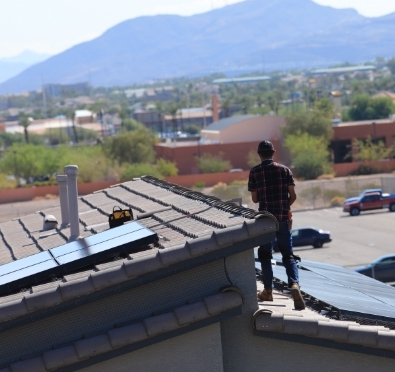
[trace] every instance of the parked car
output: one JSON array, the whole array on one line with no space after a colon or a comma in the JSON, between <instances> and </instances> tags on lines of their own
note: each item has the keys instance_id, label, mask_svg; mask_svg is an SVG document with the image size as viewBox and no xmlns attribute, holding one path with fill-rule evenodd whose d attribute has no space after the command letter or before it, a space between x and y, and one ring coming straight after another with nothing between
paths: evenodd
<instances>
[{"instance_id":1,"label":"parked car","mask_svg":"<svg viewBox=\"0 0 395 372\"><path fill-rule=\"evenodd\" d=\"M308 246L312 245L315 248L321 248L324 244L332 241L330 234L330 231L326 231L312 227L303 227L299 228L292 229L291 233L293 242L293 247ZM279 252L279 247L278 249L277 241L275 241L273 247L273 252Z\"/></svg>"},{"instance_id":2,"label":"parked car","mask_svg":"<svg viewBox=\"0 0 395 372\"><path fill-rule=\"evenodd\" d=\"M359 267L354 269L354 271L367 276L383 282L395 282L395 254L391 254L389 255L381 256L371 263L365 266Z\"/></svg>"},{"instance_id":3,"label":"parked car","mask_svg":"<svg viewBox=\"0 0 395 372\"><path fill-rule=\"evenodd\" d=\"M321 248L324 244L332 241L330 234L330 231L326 231L312 227L304 227L292 229L291 233L293 241L293 246L295 247L312 245L315 248Z\"/></svg>"},{"instance_id":4,"label":"parked car","mask_svg":"<svg viewBox=\"0 0 395 372\"><path fill-rule=\"evenodd\" d=\"M355 216L359 215L361 211L389 208L389 211L395 212L395 194L383 194L379 188L373 191L369 190L365 190L359 197L355 198L350 198L345 201L343 207L343 212L348 212L351 216Z\"/></svg>"}]
</instances>

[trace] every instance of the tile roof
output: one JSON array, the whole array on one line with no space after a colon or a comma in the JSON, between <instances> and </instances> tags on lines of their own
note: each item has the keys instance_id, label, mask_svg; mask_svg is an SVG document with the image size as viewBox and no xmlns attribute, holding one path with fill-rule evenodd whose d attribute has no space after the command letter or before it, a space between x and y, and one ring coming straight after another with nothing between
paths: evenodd
<instances>
[{"instance_id":1,"label":"tile roof","mask_svg":"<svg viewBox=\"0 0 395 372\"><path fill-rule=\"evenodd\" d=\"M101 334L75 341L71 344L53 350L49 350L38 356L13 363L7 368L0 370L0 372L11 372L28 371L43 372L55 370L96 356L129 345L147 340L188 326L194 323L205 320L220 314L239 307L243 304L243 295L236 287L229 287L224 289L219 293L205 297L200 301L175 308L171 311L145 318L132 324L110 329L106 332Z\"/></svg>"},{"instance_id":2,"label":"tile roof","mask_svg":"<svg viewBox=\"0 0 395 372\"><path fill-rule=\"evenodd\" d=\"M291 335L304 336L310 338L337 342L339 348L342 348L341 344L346 344L357 345L374 349L381 349L395 352L395 331L383 326L375 325L362 325L352 321L347 321L328 318L318 312L308 308L302 311L293 310L293 302L290 296L275 290L273 293L274 302L259 302L259 308L252 317L252 325L256 335L265 335L268 337L271 333L283 335L285 339ZM263 290L263 285L258 281L257 287Z\"/></svg>"},{"instance_id":3,"label":"tile roof","mask_svg":"<svg viewBox=\"0 0 395 372\"><path fill-rule=\"evenodd\" d=\"M114 204L131 208L135 217L141 224L157 233L159 237L159 243L142 252L128 255L113 262L98 264L75 275L64 275L51 282L26 288L20 293L0 297L0 324L48 307L133 279L151 272L162 270L169 266L195 258L275 231L278 223L273 216L263 214L196 192L150 177L144 178L122 184L79 198L79 215L81 236L86 237L108 229L108 215L112 212ZM0 224L0 258L2 265L67 243L70 228L45 231L41 231L43 217L50 214L60 219L60 207L58 206L31 215Z\"/></svg>"}]
</instances>

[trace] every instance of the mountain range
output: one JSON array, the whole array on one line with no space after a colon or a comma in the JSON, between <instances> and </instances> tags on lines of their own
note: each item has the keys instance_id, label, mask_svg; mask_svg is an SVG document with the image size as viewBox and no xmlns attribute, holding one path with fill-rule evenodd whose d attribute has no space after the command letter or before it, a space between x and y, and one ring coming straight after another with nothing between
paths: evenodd
<instances>
[{"instance_id":1,"label":"mountain range","mask_svg":"<svg viewBox=\"0 0 395 372\"><path fill-rule=\"evenodd\" d=\"M213 72L227 72L240 73L253 70L276 70L325 66L343 62L361 62L374 59L378 56L387 58L395 55L395 13L377 18L366 18L350 8L341 10L319 5L310 0L248 0L208 12L188 17L172 15L144 16L125 21L111 28L94 40L82 43L30 67L14 77L0 84L0 93L13 93L40 88L43 80L47 83L61 83L65 84L88 81L95 86L124 86L156 79L184 76L196 76Z\"/></svg>"},{"instance_id":2,"label":"mountain range","mask_svg":"<svg viewBox=\"0 0 395 372\"><path fill-rule=\"evenodd\" d=\"M15 56L11 57L0 58L0 83L7 80L23 71L30 66L34 64L42 61L50 57L50 55L37 53L29 50L26 50L21 53Z\"/></svg>"}]
</instances>

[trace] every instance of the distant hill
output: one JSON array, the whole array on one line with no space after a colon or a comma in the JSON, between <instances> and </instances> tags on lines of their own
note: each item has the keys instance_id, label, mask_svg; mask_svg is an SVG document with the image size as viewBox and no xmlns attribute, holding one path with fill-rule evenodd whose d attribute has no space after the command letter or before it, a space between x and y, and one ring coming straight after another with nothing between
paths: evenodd
<instances>
[{"instance_id":1,"label":"distant hill","mask_svg":"<svg viewBox=\"0 0 395 372\"><path fill-rule=\"evenodd\" d=\"M395 55L395 14L372 19L361 16L354 9L339 10L319 5L310 0L249 0L205 13L188 17L165 15L141 17L123 22L113 27L94 40L80 44L31 67L0 85L0 94L40 88L42 79L47 83L69 83L89 81L95 86L123 86L137 82L145 82L151 79L229 71L243 71L262 68L266 70L322 66L346 61L355 62L370 60L378 56L389 57Z\"/></svg>"},{"instance_id":2,"label":"distant hill","mask_svg":"<svg viewBox=\"0 0 395 372\"><path fill-rule=\"evenodd\" d=\"M42 61L48 58L51 55L44 54L40 54L27 50L14 57L0 58L0 83L7 80L23 71L30 66L34 64Z\"/></svg>"}]
</instances>

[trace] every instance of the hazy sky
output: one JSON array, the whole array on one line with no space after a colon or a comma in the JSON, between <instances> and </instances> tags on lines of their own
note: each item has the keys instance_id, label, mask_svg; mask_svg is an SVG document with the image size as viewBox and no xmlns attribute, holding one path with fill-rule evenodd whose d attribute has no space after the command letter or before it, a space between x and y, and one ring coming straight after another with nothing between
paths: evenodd
<instances>
[{"instance_id":1,"label":"hazy sky","mask_svg":"<svg viewBox=\"0 0 395 372\"><path fill-rule=\"evenodd\" d=\"M0 58L15 55L27 49L42 53L56 54L78 43L89 40L101 35L104 31L122 21L143 15L170 14L190 15L207 11L242 1L244 0L0 0ZM365 16L374 17L384 15L395 11L395 0L313 0L317 3L340 8L353 7Z\"/></svg>"}]
</instances>

